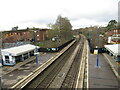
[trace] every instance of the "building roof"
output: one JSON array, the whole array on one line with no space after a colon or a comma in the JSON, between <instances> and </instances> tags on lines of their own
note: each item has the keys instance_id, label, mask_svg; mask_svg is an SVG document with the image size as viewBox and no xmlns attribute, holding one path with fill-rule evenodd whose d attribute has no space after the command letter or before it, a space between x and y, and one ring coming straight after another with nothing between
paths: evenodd
<instances>
[{"instance_id":1,"label":"building roof","mask_svg":"<svg viewBox=\"0 0 120 90\"><path fill-rule=\"evenodd\" d=\"M109 51L114 55L120 55L120 44L114 44L112 45L105 45L105 48Z\"/></svg>"},{"instance_id":2,"label":"building roof","mask_svg":"<svg viewBox=\"0 0 120 90\"><path fill-rule=\"evenodd\" d=\"M4 33L17 32L21 32L34 31L45 31L50 29L44 28L29 28L27 29L23 29L15 30L11 30L3 31Z\"/></svg>"},{"instance_id":3,"label":"building roof","mask_svg":"<svg viewBox=\"0 0 120 90\"><path fill-rule=\"evenodd\" d=\"M35 49L36 47L36 46L29 44L25 44L27 45L23 45L19 46L6 49L2 49L2 51L1 49L2 55L7 55L5 54L9 55L16 56L23 54L24 54Z\"/></svg>"}]
</instances>

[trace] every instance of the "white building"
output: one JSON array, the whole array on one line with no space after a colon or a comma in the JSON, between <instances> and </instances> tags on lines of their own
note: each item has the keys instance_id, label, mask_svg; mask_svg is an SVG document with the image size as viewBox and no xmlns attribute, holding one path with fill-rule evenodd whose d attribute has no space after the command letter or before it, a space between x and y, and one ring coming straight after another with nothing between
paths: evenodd
<instances>
[{"instance_id":1,"label":"white building","mask_svg":"<svg viewBox=\"0 0 120 90\"><path fill-rule=\"evenodd\" d=\"M31 58L29 57L34 56L36 46L29 44L25 44L27 45L23 45L19 46L6 49L3 49L1 50L3 62L4 65L14 65L18 62L20 61L24 61L26 59Z\"/></svg>"},{"instance_id":2,"label":"white building","mask_svg":"<svg viewBox=\"0 0 120 90\"><path fill-rule=\"evenodd\" d=\"M110 55L113 56L116 61L120 61L120 44L113 44L111 45L105 45L105 47L109 52Z\"/></svg>"}]
</instances>

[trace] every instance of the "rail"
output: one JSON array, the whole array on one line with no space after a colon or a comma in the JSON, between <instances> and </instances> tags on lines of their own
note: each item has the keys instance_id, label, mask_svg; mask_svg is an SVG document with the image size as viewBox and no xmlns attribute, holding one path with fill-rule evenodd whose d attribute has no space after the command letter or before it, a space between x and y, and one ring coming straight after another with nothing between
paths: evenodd
<instances>
[{"instance_id":1,"label":"rail","mask_svg":"<svg viewBox=\"0 0 120 90\"><path fill-rule=\"evenodd\" d=\"M72 43L67 46L69 47L64 47L66 48L61 51L59 52L61 53L57 54L57 56L53 58L52 58L44 64L42 65L31 73L23 79L13 86L12 85L11 89L17 88L21 89L22 88L26 85L32 80L46 68L53 62L58 58L64 53L65 53L65 51L69 49L76 41L73 41Z\"/></svg>"}]
</instances>

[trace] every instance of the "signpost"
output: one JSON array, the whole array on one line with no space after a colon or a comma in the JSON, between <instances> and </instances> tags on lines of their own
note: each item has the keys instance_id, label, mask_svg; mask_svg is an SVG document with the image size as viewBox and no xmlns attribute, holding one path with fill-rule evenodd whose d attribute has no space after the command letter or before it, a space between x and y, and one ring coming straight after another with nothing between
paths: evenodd
<instances>
[{"instance_id":1,"label":"signpost","mask_svg":"<svg viewBox=\"0 0 120 90\"><path fill-rule=\"evenodd\" d=\"M98 55L96 54L98 54L98 50L96 49L94 50L94 54Z\"/></svg>"},{"instance_id":2,"label":"signpost","mask_svg":"<svg viewBox=\"0 0 120 90\"><path fill-rule=\"evenodd\" d=\"M98 48L97 45L95 51L94 49L94 53L96 56L96 67L98 68L99 67L99 63L98 54Z\"/></svg>"}]
</instances>

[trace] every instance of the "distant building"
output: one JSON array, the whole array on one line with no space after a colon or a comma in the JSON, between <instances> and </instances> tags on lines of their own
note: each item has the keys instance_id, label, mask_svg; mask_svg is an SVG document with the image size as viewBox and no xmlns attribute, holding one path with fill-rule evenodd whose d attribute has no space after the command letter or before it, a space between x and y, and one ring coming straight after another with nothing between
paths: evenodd
<instances>
[{"instance_id":1,"label":"distant building","mask_svg":"<svg viewBox=\"0 0 120 90\"><path fill-rule=\"evenodd\" d=\"M108 38L108 36L112 36L115 35L120 34L120 30L110 30L106 32L105 33L105 34Z\"/></svg>"},{"instance_id":2,"label":"distant building","mask_svg":"<svg viewBox=\"0 0 120 90\"><path fill-rule=\"evenodd\" d=\"M47 34L48 29L36 29L38 30L33 29L35 30L29 29L28 30L26 29L22 30L10 31L4 31L2 37L2 42L5 43L9 43L24 42L29 42L34 41L34 36L35 38L34 34L35 36L34 31L36 31L37 42L44 40L49 36L47 35L48 33Z\"/></svg>"},{"instance_id":3,"label":"distant building","mask_svg":"<svg viewBox=\"0 0 120 90\"><path fill-rule=\"evenodd\" d=\"M107 38L109 45L111 43L112 44L116 44L114 43L119 44L120 44L120 30L109 30L111 31L107 31L105 34L105 35Z\"/></svg>"}]
</instances>

